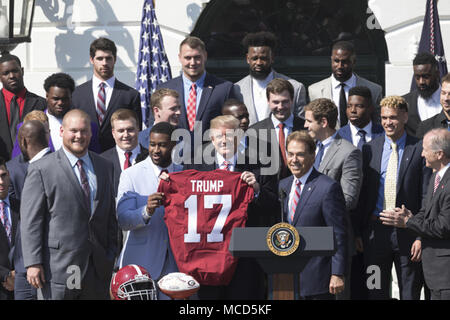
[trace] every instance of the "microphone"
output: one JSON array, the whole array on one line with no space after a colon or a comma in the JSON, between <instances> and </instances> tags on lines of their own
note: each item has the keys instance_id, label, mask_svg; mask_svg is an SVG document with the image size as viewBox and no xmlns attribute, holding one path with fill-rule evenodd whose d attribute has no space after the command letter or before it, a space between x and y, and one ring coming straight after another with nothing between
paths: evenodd
<instances>
[{"instance_id":1,"label":"microphone","mask_svg":"<svg viewBox=\"0 0 450 320\"><path fill-rule=\"evenodd\" d=\"M286 197L286 193L285 190L281 189L279 191L279 197L281 204L281 222L284 222L284 201Z\"/></svg>"}]
</instances>

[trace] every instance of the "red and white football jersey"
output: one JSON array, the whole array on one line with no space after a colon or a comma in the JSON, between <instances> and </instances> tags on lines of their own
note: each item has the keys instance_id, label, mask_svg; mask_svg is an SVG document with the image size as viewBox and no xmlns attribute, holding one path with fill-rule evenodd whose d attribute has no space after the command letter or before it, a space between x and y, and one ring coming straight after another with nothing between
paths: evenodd
<instances>
[{"instance_id":1,"label":"red and white football jersey","mask_svg":"<svg viewBox=\"0 0 450 320\"><path fill-rule=\"evenodd\" d=\"M241 173L219 170L203 172L192 170L171 173L169 181L161 180L158 191L164 193L165 221L168 228L171 247L180 272L193 276L200 284L209 285L225 285L230 282L237 264L237 258L233 257L228 249L233 227L244 227L247 219L247 207L254 197L253 189L240 179Z\"/></svg>"}]
</instances>

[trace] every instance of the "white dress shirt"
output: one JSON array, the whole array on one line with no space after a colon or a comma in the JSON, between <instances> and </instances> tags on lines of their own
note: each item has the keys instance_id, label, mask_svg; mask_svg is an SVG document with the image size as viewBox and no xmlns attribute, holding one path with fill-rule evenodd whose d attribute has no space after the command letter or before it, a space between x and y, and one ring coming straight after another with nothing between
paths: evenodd
<instances>
[{"instance_id":1,"label":"white dress shirt","mask_svg":"<svg viewBox=\"0 0 450 320\"><path fill-rule=\"evenodd\" d=\"M356 148L361 138L362 137L357 134L359 130L364 130L366 133L365 137L366 141L366 143L372 140L372 121L371 121L363 128L359 128L355 126L349 121L348 123L350 128L352 140L352 143Z\"/></svg>"},{"instance_id":2,"label":"white dress shirt","mask_svg":"<svg viewBox=\"0 0 450 320\"><path fill-rule=\"evenodd\" d=\"M122 150L119 146L116 145L116 149L119 159L120 166L121 170L124 170L124 166L126 158L125 153L127 151ZM130 161L131 165L134 165L136 160L137 155L141 152L141 149L139 143L132 151L131 149L132 154L130 157Z\"/></svg>"},{"instance_id":3,"label":"white dress shirt","mask_svg":"<svg viewBox=\"0 0 450 320\"><path fill-rule=\"evenodd\" d=\"M62 119L60 119L49 113L48 114L48 109L46 112L49 121L49 125L51 140L54 147L55 152L56 151L60 149L62 145L62 138L60 135L60 129L62 125Z\"/></svg>"},{"instance_id":4,"label":"white dress shirt","mask_svg":"<svg viewBox=\"0 0 450 320\"><path fill-rule=\"evenodd\" d=\"M417 105L418 111L421 121L427 120L428 119L440 113L442 109L440 101L440 96L441 88L439 85L439 88L434 92L430 98L426 99L425 99L419 95L417 101Z\"/></svg>"},{"instance_id":5,"label":"white dress shirt","mask_svg":"<svg viewBox=\"0 0 450 320\"><path fill-rule=\"evenodd\" d=\"M332 94L332 99L334 103L335 103L339 111L339 105L341 86L341 82L335 79L334 75L331 76ZM346 101L348 101L348 97L349 91L352 88L356 86L356 77L353 73L352 75L348 80L344 82L346 84L344 88L345 93L346 97ZM338 111L338 116L337 123L340 123L340 114Z\"/></svg>"},{"instance_id":6,"label":"white dress shirt","mask_svg":"<svg viewBox=\"0 0 450 320\"><path fill-rule=\"evenodd\" d=\"M273 71L264 79L262 80L255 79L254 77L251 77L252 81L252 89L253 101L256 111L257 121L260 121L266 118L266 116L268 109L268 105L266 93L266 88L268 84L274 78Z\"/></svg>"},{"instance_id":7,"label":"white dress shirt","mask_svg":"<svg viewBox=\"0 0 450 320\"><path fill-rule=\"evenodd\" d=\"M300 188L300 198L301 200L301 195L302 193L307 180L311 173L313 168L313 165L306 174L299 178L294 177L293 181L289 195L288 208L288 214L289 214L292 207L292 203L294 196L295 193L297 180L300 180L301 183Z\"/></svg>"},{"instance_id":8,"label":"white dress shirt","mask_svg":"<svg viewBox=\"0 0 450 320\"><path fill-rule=\"evenodd\" d=\"M46 147L36 154L33 158L29 160L29 164L30 164L42 158L46 153L50 151L50 148L48 147Z\"/></svg>"},{"instance_id":9,"label":"white dress shirt","mask_svg":"<svg viewBox=\"0 0 450 320\"><path fill-rule=\"evenodd\" d=\"M105 81L102 80L93 75L92 82L92 87L95 104L96 105L98 94L100 87L100 83L103 82L105 83L105 93L106 97L105 106L106 110L107 110L112 94L114 88L115 80L115 76L113 76L107 80Z\"/></svg>"}]
</instances>

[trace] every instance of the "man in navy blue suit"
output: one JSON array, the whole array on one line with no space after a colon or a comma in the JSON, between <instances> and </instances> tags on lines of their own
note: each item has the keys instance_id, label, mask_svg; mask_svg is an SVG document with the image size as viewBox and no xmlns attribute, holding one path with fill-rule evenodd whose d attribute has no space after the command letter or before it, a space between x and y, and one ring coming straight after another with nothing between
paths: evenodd
<instances>
[{"instance_id":1,"label":"man in navy blue suit","mask_svg":"<svg viewBox=\"0 0 450 320\"><path fill-rule=\"evenodd\" d=\"M346 272L347 250L347 231L345 201L341 186L334 180L314 169L315 154L316 144L306 131L295 131L288 136L286 144L288 166L293 175L279 181L279 191L286 194L284 206L285 220L296 227L305 226L332 226L335 235L336 253L331 257L318 256L310 259L300 274L300 298L308 300L335 300L335 295L344 291L344 277Z\"/></svg>"},{"instance_id":2,"label":"man in navy blue suit","mask_svg":"<svg viewBox=\"0 0 450 320\"><path fill-rule=\"evenodd\" d=\"M372 95L369 88L362 86L357 86L350 89L349 92L346 114L349 121L348 124L340 128L338 132L341 137L349 141L356 147L361 150L363 144L368 142L380 134L384 133L382 126L372 121L373 114L375 109L372 103Z\"/></svg>"},{"instance_id":3,"label":"man in navy blue suit","mask_svg":"<svg viewBox=\"0 0 450 320\"><path fill-rule=\"evenodd\" d=\"M385 134L379 136L363 146L363 183L357 211L359 215L361 232L363 241L366 266L378 265L381 279L379 285L369 289L369 300L390 299L391 276L392 264L395 263L401 300L419 300L423 282L422 268L420 263L421 253L421 239L410 231L382 224L379 218L380 212L404 205L415 215L422 206L431 172L425 168L425 163L422 157L422 141L406 133L405 126L408 120L408 107L404 98L397 96L385 97L381 102L381 121Z\"/></svg>"},{"instance_id":4,"label":"man in navy blue suit","mask_svg":"<svg viewBox=\"0 0 450 320\"><path fill-rule=\"evenodd\" d=\"M234 98L233 89L233 83L216 77L205 70L207 55L205 45L200 38L189 36L180 43L179 59L182 69L182 75L159 85L158 88L169 88L177 91L180 97L179 101L181 105L181 112L178 127L191 131L191 139L193 139L193 132L201 132L202 135L210 126L210 120L221 114L221 109L225 101L230 98Z\"/></svg>"},{"instance_id":5,"label":"man in navy blue suit","mask_svg":"<svg viewBox=\"0 0 450 320\"><path fill-rule=\"evenodd\" d=\"M90 46L90 62L93 67L93 75L92 79L76 87L72 97L72 103L74 108L78 108L84 111L90 116L91 120L97 123L99 128L99 141L102 152L114 147L115 143L112 135L110 119L115 110L121 108L130 109L136 112L138 116L138 120L139 130L142 126L142 113L139 93L134 89L119 81L114 75L114 68L117 58L117 49L114 42L105 38L99 38L92 42Z\"/></svg>"}]
</instances>

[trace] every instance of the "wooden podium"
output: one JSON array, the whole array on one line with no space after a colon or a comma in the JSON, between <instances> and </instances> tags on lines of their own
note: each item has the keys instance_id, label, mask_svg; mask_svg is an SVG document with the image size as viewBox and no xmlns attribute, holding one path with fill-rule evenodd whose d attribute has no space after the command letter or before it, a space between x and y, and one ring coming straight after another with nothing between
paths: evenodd
<instances>
[{"instance_id":1,"label":"wooden podium","mask_svg":"<svg viewBox=\"0 0 450 320\"><path fill-rule=\"evenodd\" d=\"M296 228L300 236L300 244L296 251L287 256L279 256L273 253L269 248L266 241L267 233L270 227L255 227L251 228L237 228L233 229L229 250L235 257L243 257L254 258L260 265L266 274L270 276L272 283L272 292L268 293L275 300L289 300L294 299L294 280L303 269L311 257L318 256L331 256L335 254L334 236L332 227L302 227Z\"/></svg>"}]
</instances>

